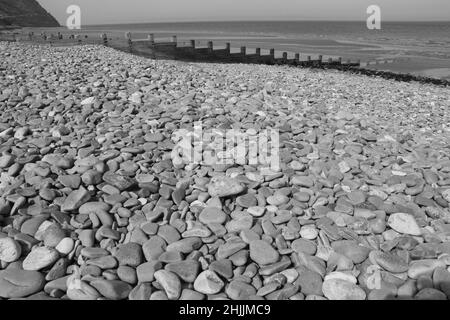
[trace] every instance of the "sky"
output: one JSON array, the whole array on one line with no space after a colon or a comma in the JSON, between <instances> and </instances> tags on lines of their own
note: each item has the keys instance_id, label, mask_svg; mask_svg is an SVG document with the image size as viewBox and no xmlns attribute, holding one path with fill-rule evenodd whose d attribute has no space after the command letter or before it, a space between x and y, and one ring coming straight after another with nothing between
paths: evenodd
<instances>
[{"instance_id":1,"label":"sky","mask_svg":"<svg viewBox=\"0 0 450 320\"><path fill-rule=\"evenodd\" d=\"M369 5L378 5L381 9L381 16L383 21L429 21L433 20L450 21L450 0L39 0L37 1L63 25L69 16L66 12L67 7L71 5L78 5L81 9L82 25L101 24L160 22L256 20L366 20L367 16L366 10Z\"/></svg>"}]
</instances>

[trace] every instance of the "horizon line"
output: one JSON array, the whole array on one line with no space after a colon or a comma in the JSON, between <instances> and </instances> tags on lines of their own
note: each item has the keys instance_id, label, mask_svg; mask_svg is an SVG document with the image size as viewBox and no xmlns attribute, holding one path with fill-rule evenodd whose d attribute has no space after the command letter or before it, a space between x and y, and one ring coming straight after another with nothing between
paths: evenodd
<instances>
[{"instance_id":1,"label":"horizon line","mask_svg":"<svg viewBox=\"0 0 450 320\"><path fill-rule=\"evenodd\" d=\"M159 21L153 22L149 21L133 22L115 22L97 23L83 24L86 26L119 25L142 24L147 24L184 23L212 23L235 22L364 22L367 20L347 19L336 19L332 20L322 19L310 19L255 19L223 20L179 20ZM381 22L400 23L450 23L449 21L443 20L387 20L387 19Z\"/></svg>"}]
</instances>

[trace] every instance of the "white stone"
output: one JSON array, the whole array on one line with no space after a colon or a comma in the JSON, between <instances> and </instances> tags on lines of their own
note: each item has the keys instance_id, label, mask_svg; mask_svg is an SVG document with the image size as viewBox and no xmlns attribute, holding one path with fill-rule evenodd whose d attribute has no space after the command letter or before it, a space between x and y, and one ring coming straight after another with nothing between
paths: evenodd
<instances>
[{"instance_id":1,"label":"white stone","mask_svg":"<svg viewBox=\"0 0 450 320\"><path fill-rule=\"evenodd\" d=\"M412 215L405 213L395 213L390 215L388 220L388 224L391 228L400 233L405 234L416 236L421 236L421 231L415 219Z\"/></svg>"},{"instance_id":2,"label":"white stone","mask_svg":"<svg viewBox=\"0 0 450 320\"><path fill-rule=\"evenodd\" d=\"M0 238L0 260L8 263L13 262L19 259L22 251L19 243L11 238L6 237L4 238Z\"/></svg>"},{"instance_id":3,"label":"white stone","mask_svg":"<svg viewBox=\"0 0 450 320\"><path fill-rule=\"evenodd\" d=\"M205 294L216 294L220 292L224 286L224 283L215 272L208 270L206 270L199 274L196 279L194 283L194 289L199 292Z\"/></svg>"}]
</instances>

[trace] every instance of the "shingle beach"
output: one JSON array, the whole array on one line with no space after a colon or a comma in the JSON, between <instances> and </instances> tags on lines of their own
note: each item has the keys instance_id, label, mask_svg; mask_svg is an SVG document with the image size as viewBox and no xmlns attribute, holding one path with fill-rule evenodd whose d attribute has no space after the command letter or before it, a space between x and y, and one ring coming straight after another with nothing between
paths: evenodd
<instances>
[{"instance_id":1,"label":"shingle beach","mask_svg":"<svg viewBox=\"0 0 450 320\"><path fill-rule=\"evenodd\" d=\"M335 71L259 65L192 63L146 59L101 46L57 47L0 42L0 299L71 299L76 300L281 299L302 300L449 299L450 287L450 88L414 82L407 83ZM219 162L215 157L234 150L233 142L225 151L212 142L216 152L197 163L186 161L189 150L197 145L186 140L200 123L205 134L201 138L205 145L232 128L250 139L269 129L279 132L279 168L242 161Z\"/></svg>"}]
</instances>

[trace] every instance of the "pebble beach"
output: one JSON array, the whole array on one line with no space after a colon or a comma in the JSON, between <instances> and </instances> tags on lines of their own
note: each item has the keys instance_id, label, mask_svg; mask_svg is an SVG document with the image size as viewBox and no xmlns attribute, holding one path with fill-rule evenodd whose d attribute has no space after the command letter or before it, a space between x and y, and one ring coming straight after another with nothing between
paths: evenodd
<instances>
[{"instance_id":1,"label":"pebble beach","mask_svg":"<svg viewBox=\"0 0 450 320\"><path fill-rule=\"evenodd\" d=\"M260 65L192 63L147 59L100 46L57 47L0 42L0 299L143 300L386 300L390 299L447 300L450 296L450 88L415 82L402 82L336 71ZM196 122L212 134L202 138L207 144L231 128L253 138L268 128L279 131L279 169L237 161L222 165L213 156L197 164L186 161L186 152L196 145L181 142L180 130L192 131Z\"/></svg>"}]
</instances>

